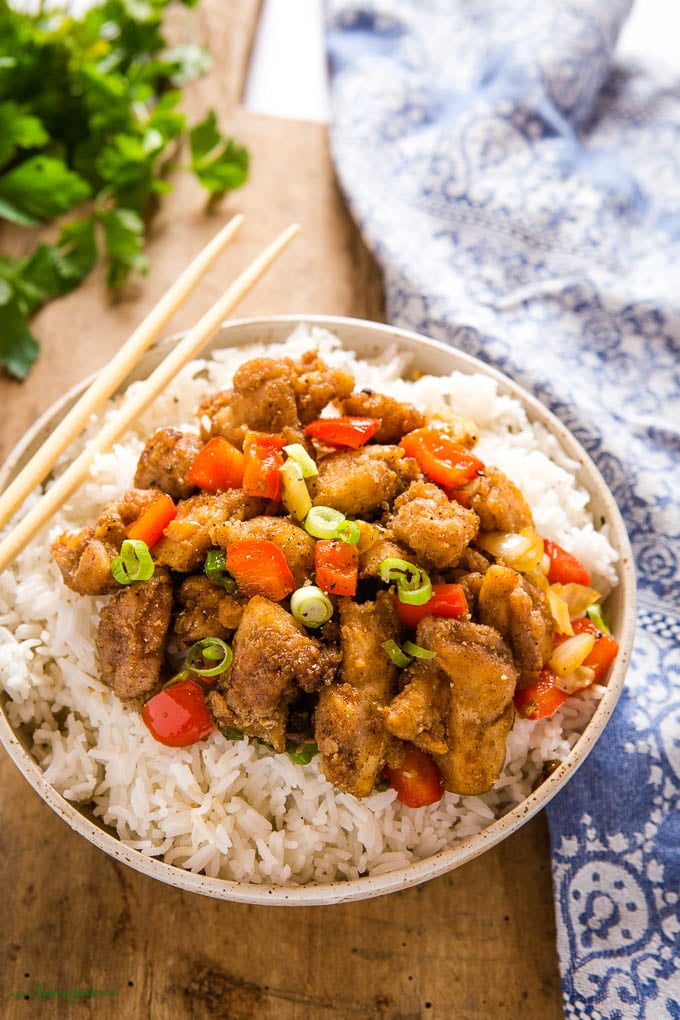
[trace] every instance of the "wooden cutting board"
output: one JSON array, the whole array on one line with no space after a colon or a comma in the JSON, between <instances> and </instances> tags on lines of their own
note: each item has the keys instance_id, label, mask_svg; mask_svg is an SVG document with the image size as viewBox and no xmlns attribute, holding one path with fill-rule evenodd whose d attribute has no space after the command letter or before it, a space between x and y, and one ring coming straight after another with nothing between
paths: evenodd
<instances>
[{"instance_id":1,"label":"wooden cutting board","mask_svg":"<svg viewBox=\"0 0 680 1020\"><path fill-rule=\"evenodd\" d=\"M558 1019L562 1017L546 824L540 815L503 844L455 872L419 887L375 900L323 908L263 908L220 902L163 886L108 858L74 833L37 797L4 753L0 757L2 950L4 961L0 1012L9 1019L41 1016L119 1018L217 1017L232 1020L335 1020L356 1018L400 1020ZM149 250L151 272L120 301L110 303L99 271L79 291L45 309L33 322L43 350L31 377L22 385L0 376L3 423L0 438L1 460L36 417L69 387L106 363L191 257L232 213L242 211L248 217L239 239L214 267L204 287L172 321L170 332L190 325L244 265L291 221L301 222L303 234L235 314L325 313L384 319L380 274L351 222L334 177L325 126L253 115L239 106L258 9L257 0L206 0L189 16L213 53L214 68L188 95L187 108L196 115L213 106L226 129L248 146L253 160L250 182L209 216L202 192L188 177L180 176L153 225ZM0 235L1 250L22 250L27 238L7 231ZM90 999L72 1001L78 990Z\"/></svg>"}]
</instances>

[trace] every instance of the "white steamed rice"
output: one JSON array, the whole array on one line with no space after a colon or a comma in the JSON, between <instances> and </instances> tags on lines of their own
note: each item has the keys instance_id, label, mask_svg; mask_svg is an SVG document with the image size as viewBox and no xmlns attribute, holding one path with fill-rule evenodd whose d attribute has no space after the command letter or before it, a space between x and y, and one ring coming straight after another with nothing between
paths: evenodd
<instances>
[{"instance_id":1,"label":"white steamed rice","mask_svg":"<svg viewBox=\"0 0 680 1020\"><path fill-rule=\"evenodd\" d=\"M64 530L75 530L95 519L103 506L130 486L145 437L160 426L173 425L196 429L193 411L207 393L228 386L238 364L250 357L281 352L281 347L254 346L217 352L212 359L193 362L155 403L122 445L97 458L88 483L0 578L0 681L10 697L7 710L11 724L32 729L34 755L49 781L67 800L89 805L126 845L192 871L243 882L284 884L323 883L390 871L429 856L479 831L524 800L547 760L563 759L576 742L603 692L598 686L571 698L554 717L536 722L517 719L508 740L505 768L492 791L482 796L445 795L438 804L415 810L402 807L391 788L360 801L337 791L321 775L315 761L303 767L251 740L230 741L218 732L186 749L167 749L152 738L135 709L123 705L98 679L94 643L101 600L78 596L66 588L49 553L49 542ZM426 408L446 403L477 422L481 435L476 451L482 460L499 466L522 489L532 508L538 531L568 547L591 570L594 586L606 593L615 582L616 553L608 541L606 526L596 531L588 509L588 493L574 485L577 466L540 424L530 424L519 401L498 393L495 382L486 376L455 373L446 378L427 376L406 383L407 361L392 349L368 363L360 361L325 330L297 327L284 353L294 357L316 347L328 363L352 371L359 387L371 387Z\"/></svg>"}]
</instances>

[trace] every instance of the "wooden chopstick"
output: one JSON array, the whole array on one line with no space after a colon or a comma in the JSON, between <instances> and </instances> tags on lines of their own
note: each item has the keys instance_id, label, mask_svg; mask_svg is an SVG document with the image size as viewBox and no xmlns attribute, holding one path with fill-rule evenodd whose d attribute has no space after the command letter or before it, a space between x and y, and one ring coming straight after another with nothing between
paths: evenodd
<instances>
[{"instance_id":1,"label":"wooden chopstick","mask_svg":"<svg viewBox=\"0 0 680 1020\"><path fill-rule=\"evenodd\" d=\"M35 486L43 482L61 455L83 430L92 414L97 412L127 376L142 355L159 335L172 316L191 293L218 256L239 230L245 218L239 213L225 225L184 270L109 363L105 370L97 374L95 379L36 453L0 496L0 527L4 526Z\"/></svg>"},{"instance_id":2,"label":"wooden chopstick","mask_svg":"<svg viewBox=\"0 0 680 1020\"><path fill-rule=\"evenodd\" d=\"M0 544L0 572L6 568L25 547L35 534L76 490L85 479L96 454L106 451L153 401L184 366L195 357L220 327L229 313L251 289L299 232L300 226L293 223L245 269L228 289L188 332L151 374L124 402L115 415L99 432L19 523Z\"/></svg>"}]
</instances>

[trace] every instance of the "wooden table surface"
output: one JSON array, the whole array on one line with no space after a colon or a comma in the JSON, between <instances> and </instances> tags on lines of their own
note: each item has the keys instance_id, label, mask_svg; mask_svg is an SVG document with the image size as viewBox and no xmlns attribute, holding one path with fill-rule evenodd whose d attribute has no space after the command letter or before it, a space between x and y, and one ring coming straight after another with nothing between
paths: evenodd
<instances>
[{"instance_id":1,"label":"wooden table surface","mask_svg":"<svg viewBox=\"0 0 680 1020\"><path fill-rule=\"evenodd\" d=\"M420 887L374 900L322 908L263 908L218 901L163 886L112 860L70 830L34 793L5 754L0 755L1 934L4 959L0 1012L4 1017L72 1016L170 1018L216 1017L231 1020L334 1020L341 1018L474 1020L478 1018L556 1020L562 1017L546 825L541 815L499 846L460 869ZM107 361L190 258L230 215L239 210L248 218L238 240L213 269L204 287L173 320L170 331L190 325L244 265L291 221L300 221L304 232L235 314L326 313L384 319L380 276L347 213L333 175L325 126L252 115L238 105L258 9L257 0L206 0L190 16L211 47L215 68L187 95L187 108L196 115L215 107L225 128L248 146L252 156L251 181L208 216L199 187L181 175L152 227L149 275L115 304L106 297L102 273L96 272L79 291L45 309L33 323L42 343L41 357L28 381L20 385L0 375L1 460L36 417L70 386ZM2 250L20 250L27 237L6 233L0 236ZM94 989L95 997L69 1003L77 989Z\"/></svg>"}]
</instances>

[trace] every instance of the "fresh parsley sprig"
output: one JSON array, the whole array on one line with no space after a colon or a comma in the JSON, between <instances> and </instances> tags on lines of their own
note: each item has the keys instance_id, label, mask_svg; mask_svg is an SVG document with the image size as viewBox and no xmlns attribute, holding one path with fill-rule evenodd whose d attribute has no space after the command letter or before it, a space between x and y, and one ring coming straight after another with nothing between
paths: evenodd
<instances>
[{"instance_id":1,"label":"fresh parsley sprig","mask_svg":"<svg viewBox=\"0 0 680 1020\"><path fill-rule=\"evenodd\" d=\"M173 0L105 0L78 17L42 3L37 13L21 12L0 0L0 218L30 230L59 219L58 235L54 243L38 243L21 259L0 254L0 366L20 380L26 377L40 350L29 326L30 316L47 302L76 288L103 255L107 262L107 284L113 289L122 287L131 273L148 270L144 248L147 222L163 194L172 188L166 177L185 139L189 147L189 168L214 199L242 185L248 177L248 152L242 145L220 133L215 113L210 111L201 123L190 126L180 108L182 85L208 69L207 53L195 46L170 47L164 34L164 18ZM186 7L195 7L199 0L179 0Z\"/></svg>"}]
</instances>

